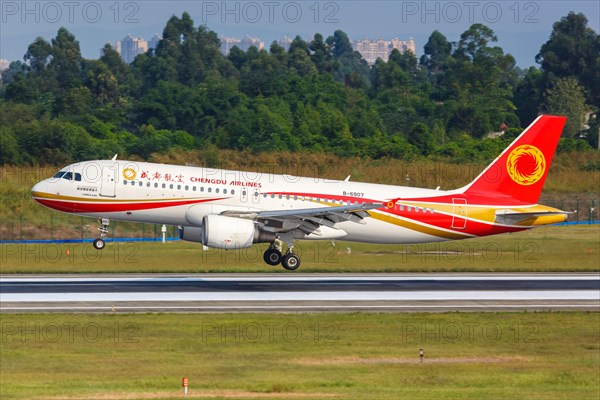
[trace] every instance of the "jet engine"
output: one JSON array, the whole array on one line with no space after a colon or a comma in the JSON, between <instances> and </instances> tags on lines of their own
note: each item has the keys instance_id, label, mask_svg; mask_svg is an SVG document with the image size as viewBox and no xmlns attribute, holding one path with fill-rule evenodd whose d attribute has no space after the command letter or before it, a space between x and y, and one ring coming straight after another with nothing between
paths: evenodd
<instances>
[{"instance_id":1,"label":"jet engine","mask_svg":"<svg viewBox=\"0 0 600 400\"><path fill-rule=\"evenodd\" d=\"M181 239L194 242L199 242L208 247L224 249L237 249L250 247L253 243L261 243L272 242L276 239L274 233L262 231L258 229L253 221L239 218L228 217L219 215L207 215L203 217L201 228L195 227L180 227L179 234Z\"/></svg>"}]
</instances>

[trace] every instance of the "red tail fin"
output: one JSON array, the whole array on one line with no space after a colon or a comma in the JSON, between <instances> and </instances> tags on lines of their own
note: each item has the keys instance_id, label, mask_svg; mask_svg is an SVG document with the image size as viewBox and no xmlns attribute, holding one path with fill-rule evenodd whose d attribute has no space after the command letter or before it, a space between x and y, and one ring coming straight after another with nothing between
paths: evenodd
<instances>
[{"instance_id":1,"label":"red tail fin","mask_svg":"<svg viewBox=\"0 0 600 400\"><path fill-rule=\"evenodd\" d=\"M471 183L464 188L464 193L489 197L510 197L523 203L536 204L540 195L567 117L543 115L535 120L532 124L503 151L497 159L493 162Z\"/></svg>"}]
</instances>

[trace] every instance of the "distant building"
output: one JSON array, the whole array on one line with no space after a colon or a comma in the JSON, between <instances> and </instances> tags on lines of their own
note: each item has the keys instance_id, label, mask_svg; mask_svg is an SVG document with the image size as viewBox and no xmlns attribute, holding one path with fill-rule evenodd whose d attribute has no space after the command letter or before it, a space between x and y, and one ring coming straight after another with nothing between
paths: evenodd
<instances>
[{"instance_id":1,"label":"distant building","mask_svg":"<svg viewBox=\"0 0 600 400\"><path fill-rule=\"evenodd\" d=\"M3 70L9 69L10 65L10 61L9 61L5 59L0 59L0 72L5 71Z\"/></svg>"},{"instance_id":2,"label":"distant building","mask_svg":"<svg viewBox=\"0 0 600 400\"><path fill-rule=\"evenodd\" d=\"M259 38L246 35L243 39L241 39L240 45L240 49L244 51L248 51L249 48L253 46L260 50L264 49L265 45Z\"/></svg>"},{"instance_id":3,"label":"distant building","mask_svg":"<svg viewBox=\"0 0 600 400\"><path fill-rule=\"evenodd\" d=\"M293 41L293 39L287 36L284 36L284 37L278 40L277 39L277 44L283 48L284 48L286 52L289 51L290 46Z\"/></svg>"},{"instance_id":4,"label":"distant building","mask_svg":"<svg viewBox=\"0 0 600 400\"><path fill-rule=\"evenodd\" d=\"M10 67L10 61L9 61L5 59L0 59L0 82L2 82L2 72L9 69Z\"/></svg>"},{"instance_id":5,"label":"distant building","mask_svg":"<svg viewBox=\"0 0 600 400\"><path fill-rule=\"evenodd\" d=\"M240 47L241 40L236 38L230 38L221 36L219 39L220 39L220 50L222 54L226 56L230 53L231 49L235 46Z\"/></svg>"},{"instance_id":6,"label":"distant building","mask_svg":"<svg viewBox=\"0 0 600 400\"><path fill-rule=\"evenodd\" d=\"M148 42L148 49L155 49L157 48L159 43L162 39L162 36L155 34L152 39Z\"/></svg>"},{"instance_id":7,"label":"distant building","mask_svg":"<svg viewBox=\"0 0 600 400\"><path fill-rule=\"evenodd\" d=\"M403 53L409 50L414 54L416 54L416 49L414 41L412 37L407 41L402 41L397 38L387 41L383 39L371 40L367 38L360 40L356 40L352 42L354 50L359 52L369 65L373 65L378 58L380 58L384 61L387 62L393 49L396 49L402 53Z\"/></svg>"},{"instance_id":8,"label":"distant building","mask_svg":"<svg viewBox=\"0 0 600 400\"><path fill-rule=\"evenodd\" d=\"M147 52L148 48L148 42L144 38L140 37L132 37L131 35L127 35L122 41L115 44L115 50L120 53L122 58L124 62L128 63L132 63L137 55Z\"/></svg>"},{"instance_id":9,"label":"distant building","mask_svg":"<svg viewBox=\"0 0 600 400\"><path fill-rule=\"evenodd\" d=\"M236 38L224 37L222 36L219 38L221 43L220 50L222 54L227 56L233 47L236 46L241 50L245 52L251 47L253 46L260 50L264 49L265 45L263 41L256 37L251 37L247 35L241 39Z\"/></svg>"}]
</instances>

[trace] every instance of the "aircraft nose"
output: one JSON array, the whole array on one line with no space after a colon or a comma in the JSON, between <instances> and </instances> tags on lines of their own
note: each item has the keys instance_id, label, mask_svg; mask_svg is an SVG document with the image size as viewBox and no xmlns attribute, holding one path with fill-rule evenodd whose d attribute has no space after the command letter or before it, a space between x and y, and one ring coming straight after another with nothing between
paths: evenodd
<instances>
[{"instance_id":1,"label":"aircraft nose","mask_svg":"<svg viewBox=\"0 0 600 400\"><path fill-rule=\"evenodd\" d=\"M34 185L31 189L31 194L34 199L34 200L38 201L39 194L47 191L47 184L45 181L41 181Z\"/></svg>"}]
</instances>

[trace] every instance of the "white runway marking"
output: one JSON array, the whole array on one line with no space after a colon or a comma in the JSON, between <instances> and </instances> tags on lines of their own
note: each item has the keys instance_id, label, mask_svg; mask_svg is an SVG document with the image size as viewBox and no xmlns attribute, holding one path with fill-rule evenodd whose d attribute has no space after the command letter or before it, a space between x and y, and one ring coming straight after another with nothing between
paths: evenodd
<instances>
[{"instance_id":1,"label":"white runway marking","mask_svg":"<svg viewBox=\"0 0 600 400\"><path fill-rule=\"evenodd\" d=\"M368 275L368 276L302 275L262 276L205 276L201 275L174 277L169 276L153 277L149 276L139 277L125 277L118 275L111 277L74 277L70 276L58 277L39 277L35 276L27 277L0 277L0 283L24 283L37 282L41 283L56 282L136 282L213 282L217 281L230 282L255 282L259 281L276 282L305 281L316 282L328 280L343 281L406 281L425 280L472 281L476 280L495 281L518 280L545 280L558 281L581 280L600 280L600 274L518 274L497 274L444 275L434 274L424 274L387 276Z\"/></svg>"},{"instance_id":2,"label":"white runway marking","mask_svg":"<svg viewBox=\"0 0 600 400\"><path fill-rule=\"evenodd\" d=\"M337 310L351 309L364 310L379 309L383 310L388 309L431 309L435 310L444 309L510 309L537 308L541 309L570 308L592 308L596 309L600 308L600 304L490 304L485 305L479 304L466 305L462 304L434 305L402 305L395 304L391 305L280 305L272 306L266 305L244 306L235 305L209 306L202 305L192 306L148 305L140 306L124 306L118 305L114 306L53 306L49 307L39 306L7 307L1 307L0 310L7 311L56 311L63 310L76 311L99 310L115 311L156 310L239 310L249 311L258 310Z\"/></svg>"},{"instance_id":3,"label":"white runway marking","mask_svg":"<svg viewBox=\"0 0 600 400\"><path fill-rule=\"evenodd\" d=\"M516 290L514 291L412 291L408 292L382 291L315 292L313 291L301 292L149 292L117 293L18 293L0 294L0 302L80 302L159 301L165 302L174 301L387 301L436 301L495 300L528 300L532 301L541 300L600 300L600 292L595 290L556 290L552 291L542 290L538 291L532 290L526 291Z\"/></svg>"}]
</instances>

